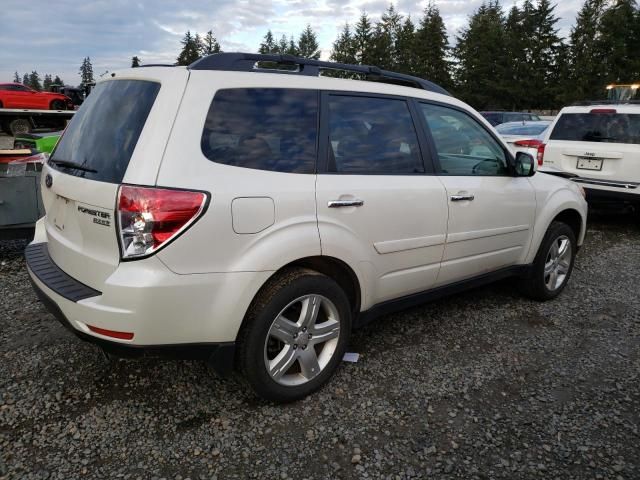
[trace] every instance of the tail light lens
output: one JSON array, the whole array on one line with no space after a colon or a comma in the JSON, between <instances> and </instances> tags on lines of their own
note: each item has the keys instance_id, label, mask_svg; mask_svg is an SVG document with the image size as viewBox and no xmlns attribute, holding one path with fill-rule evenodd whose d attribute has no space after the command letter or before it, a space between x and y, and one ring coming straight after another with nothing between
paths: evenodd
<instances>
[{"instance_id":1,"label":"tail light lens","mask_svg":"<svg viewBox=\"0 0 640 480\"><path fill-rule=\"evenodd\" d=\"M537 162L538 166L542 166L543 165L545 149L546 145L542 142L537 148Z\"/></svg>"},{"instance_id":2,"label":"tail light lens","mask_svg":"<svg viewBox=\"0 0 640 480\"><path fill-rule=\"evenodd\" d=\"M543 143L539 140L535 139L528 139L524 140L519 140L514 142L515 147L516 146L530 148L538 148Z\"/></svg>"},{"instance_id":3,"label":"tail light lens","mask_svg":"<svg viewBox=\"0 0 640 480\"><path fill-rule=\"evenodd\" d=\"M119 190L118 201L118 231L123 259L128 259L148 256L154 253L192 225L203 214L207 201L207 194L202 192L122 185Z\"/></svg>"}]
</instances>

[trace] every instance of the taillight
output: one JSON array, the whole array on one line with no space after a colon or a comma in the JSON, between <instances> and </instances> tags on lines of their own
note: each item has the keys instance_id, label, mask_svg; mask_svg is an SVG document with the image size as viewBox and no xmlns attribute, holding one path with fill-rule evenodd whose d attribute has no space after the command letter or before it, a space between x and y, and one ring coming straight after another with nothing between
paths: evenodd
<instances>
[{"instance_id":1,"label":"taillight","mask_svg":"<svg viewBox=\"0 0 640 480\"><path fill-rule=\"evenodd\" d=\"M118 231L123 259L128 259L150 255L169 242L192 225L203 212L207 201L207 195L202 192L122 185L119 190L118 203Z\"/></svg>"},{"instance_id":2,"label":"taillight","mask_svg":"<svg viewBox=\"0 0 640 480\"><path fill-rule=\"evenodd\" d=\"M590 113L593 114L616 114L618 110L614 109L602 108L596 108L598 109L594 109L590 110Z\"/></svg>"},{"instance_id":3,"label":"taillight","mask_svg":"<svg viewBox=\"0 0 640 480\"><path fill-rule=\"evenodd\" d=\"M538 148L543 143L539 140L535 139L528 139L524 140L519 140L514 142L514 145L521 147L532 148Z\"/></svg>"},{"instance_id":4,"label":"taillight","mask_svg":"<svg viewBox=\"0 0 640 480\"><path fill-rule=\"evenodd\" d=\"M545 149L546 145L542 142L537 148L537 162L538 166L542 166L543 165Z\"/></svg>"}]
</instances>

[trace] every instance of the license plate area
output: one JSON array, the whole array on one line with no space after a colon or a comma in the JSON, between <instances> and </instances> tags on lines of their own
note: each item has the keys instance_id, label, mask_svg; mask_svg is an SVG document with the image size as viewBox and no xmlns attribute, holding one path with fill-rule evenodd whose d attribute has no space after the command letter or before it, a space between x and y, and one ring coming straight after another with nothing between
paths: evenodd
<instances>
[{"instance_id":1,"label":"license plate area","mask_svg":"<svg viewBox=\"0 0 640 480\"><path fill-rule=\"evenodd\" d=\"M65 227L67 213L68 207L70 200L61 196L57 195L50 213L48 216L52 218L52 222L55 227L60 231L64 231Z\"/></svg>"},{"instance_id":2,"label":"license plate area","mask_svg":"<svg viewBox=\"0 0 640 480\"><path fill-rule=\"evenodd\" d=\"M601 171L603 164L603 158L578 157L576 169L590 170Z\"/></svg>"}]
</instances>

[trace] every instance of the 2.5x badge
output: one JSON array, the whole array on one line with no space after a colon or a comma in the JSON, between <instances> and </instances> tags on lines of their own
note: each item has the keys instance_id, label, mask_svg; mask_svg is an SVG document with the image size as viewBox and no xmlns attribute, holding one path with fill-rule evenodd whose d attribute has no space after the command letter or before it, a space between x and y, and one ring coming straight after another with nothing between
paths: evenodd
<instances>
[{"instance_id":1,"label":"2.5x badge","mask_svg":"<svg viewBox=\"0 0 640 480\"><path fill-rule=\"evenodd\" d=\"M92 216L93 216L93 223L104 226L110 226L111 213L81 206L78 206L77 208L79 212Z\"/></svg>"}]
</instances>

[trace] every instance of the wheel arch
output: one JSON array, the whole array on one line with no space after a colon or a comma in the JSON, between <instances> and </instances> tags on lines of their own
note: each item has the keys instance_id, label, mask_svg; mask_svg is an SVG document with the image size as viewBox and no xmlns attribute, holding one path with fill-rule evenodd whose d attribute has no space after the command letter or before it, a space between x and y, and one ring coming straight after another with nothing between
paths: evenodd
<instances>
[{"instance_id":1,"label":"wheel arch","mask_svg":"<svg viewBox=\"0 0 640 480\"><path fill-rule=\"evenodd\" d=\"M323 274L334 280L343 290L347 296L351 307L354 320L359 312L362 296L361 283L354 269L345 262L337 258L328 256L319 255L317 256L310 256L297 259L282 266L272 273L262 284L257 290L248 305L237 333L238 336L242 332L247 320L247 313L256 299L265 288L267 288L274 278L279 275L285 270L293 268L307 268Z\"/></svg>"},{"instance_id":2,"label":"wheel arch","mask_svg":"<svg viewBox=\"0 0 640 480\"><path fill-rule=\"evenodd\" d=\"M581 205L573 191L566 188L558 191L546 199L542 209L537 216L534 228L533 237L530 248L526 257L525 263L530 264L533 260L550 225L555 221L561 221L566 224L571 228L575 235L578 246L582 245L586 230L586 214L587 216L586 204Z\"/></svg>"},{"instance_id":3,"label":"wheel arch","mask_svg":"<svg viewBox=\"0 0 640 480\"><path fill-rule=\"evenodd\" d=\"M581 215L576 209L568 208L563 210L554 217L550 223L557 221L567 224L572 230L578 242L581 237L583 225L583 220Z\"/></svg>"}]
</instances>

